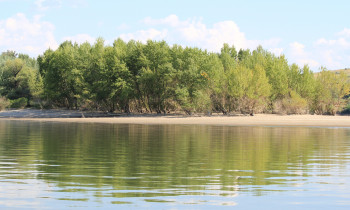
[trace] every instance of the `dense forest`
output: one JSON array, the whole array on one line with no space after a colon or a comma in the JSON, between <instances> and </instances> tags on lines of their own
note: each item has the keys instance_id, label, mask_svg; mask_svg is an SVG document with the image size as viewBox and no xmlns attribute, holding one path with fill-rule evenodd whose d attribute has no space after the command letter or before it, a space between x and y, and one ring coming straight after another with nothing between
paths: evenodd
<instances>
[{"instance_id":1,"label":"dense forest","mask_svg":"<svg viewBox=\"0 0 350 210\"><path fill-rule=\"evenodd\" d=\"M197 48L174 45L170 46L164 41L148 41L146 44L132 40L127 43L120 39L114 41L113 45L105 45L103 38L98 38L93 45L87 43L79 44L68 41L62 43L57 50L48 49L36 59L11 51L3 52L0 56L0 110L6 107L17 108L29 107L44 108L61 108L115 112L159 113L182 112L189 114L196 113L209 114L213 112L219 112L224 114L235 113L242 113L246 114L263 113L301 114L305 113L324 114L334 114L343 111L347 104L347 97L350 87L345 73L335 74L323 68L321 72L316 75L306 66L300 67L295 64L289 64L284 56L276 56L260 46L253 51L241 49L237 51L234 47L225 43L218 54Z\"/></svg>"}]
</instances>

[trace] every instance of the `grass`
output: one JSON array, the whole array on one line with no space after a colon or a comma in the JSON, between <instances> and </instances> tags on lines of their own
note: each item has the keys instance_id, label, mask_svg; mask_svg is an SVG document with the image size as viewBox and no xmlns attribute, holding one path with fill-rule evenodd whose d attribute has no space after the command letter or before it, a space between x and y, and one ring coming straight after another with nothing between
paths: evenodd
<instances>
[{"instance_id":1,"label":"grass","mask_svg":"<svg viewBox=\"0 0 350 210\"><path fill-rule=\"evenodd\" d=\"M331 70L328 71L333 72L336 74L340 74L341 72L345 72L347 76L348 80L349 83L350 81L350 68L344 68L346 69ZM319 72L315 72L314 75L317 76Z\"/></svg>"}]
</instances>

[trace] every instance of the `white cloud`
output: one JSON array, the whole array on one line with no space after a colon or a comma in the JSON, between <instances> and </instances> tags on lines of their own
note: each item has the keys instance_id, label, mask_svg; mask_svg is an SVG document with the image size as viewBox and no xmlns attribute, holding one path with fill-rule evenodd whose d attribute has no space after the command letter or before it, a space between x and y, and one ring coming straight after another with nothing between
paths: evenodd
<instances>
[{"instance_id":1,"label":"white cloud","mask_svg":"<svg viewBox=\"0 0 350 210\"><path fill-rule=\"evenodd\" d=\"M232 21L225 21L214 24L212 28L207 29L203 24L199 23L198 25L199 27L197 31L197 37L192 37L195 41L195 39L203 37L200 41L204 46L206 48L212 51L219 51L223 45L223 43L227 43L233 45L238 49L243 48L248 48L248 41L245 36L245 34L241 32L238 26ZM187 28L190 30L186 32L187 37L191 37L191 32L191 28Z\"/></svg>"},{"instance_id":2,"label":"white cloud","mask_svg":"<svg viewBox=\"0 0 350 210\"><path fill-rule=\"evenodd\" d=\"M283 48L269 48L268 51L269 51L277 56L279 56L283 54L284 50Z\"/></svg>"},{"instance_id":3,"label":"white cloud","mask_svg":"<svg viewBox=\"0 0 350 210\"><path fill-rule=\"evenodd\" d=\"M338 35L341 36L346 37L350 37L350 29L348 28L344 28L343 31L339 32Z\"/></svg>"},{"instance_id":4,"label":"white cloud","mask_svg":"<svg viewBox=\"0 0 350 210\"><path fill-rule=\"evenodd\" d=\"M64 41L69 40L73 42L75 42L79 44L81 44L85 42L90 42L88 43L92 44L94 43L96 39L93 37L87 34L76 34L78 35L68 37L64 37L63 40Z\"/></svg>"},{"instance_id":5,"label":"white cloud","mask_svg":"<svg viewBox=\"0 0 350 210\"><path fill-rule=\"evenodd\" d=\"M280 39L273 39L260 41L258 40L248 40L245 35L240 29L234 21L224 21L215 23L210 27L203 23L202 18L192 18L182 21L175 15L170 15L161 19L155 19L148 17L141 21L146 27L150 27L150 29L142 30L131 33L121 35L120 37L124 39L136 39L141 40L154 39L158 40L163 39L172 44L174 43L186 46L199 47L210 51L219 52L224 43L228 43L230 45L234 45L237 49L244 48L242 49L249 48L253 49L262 44L265 47L273 49L277 48L280 41ZM284 51L279 48L279 52Z\"/></svg>"},{"instance_id":6,"label":"white cloud","mask_svg":"<svg viewBox=\"0 0 350 210\"><path fill-rule=\"evenodd\" d=\"M343 48L350 48L350 42L345 39L347 38L343 37L339 37L341 38L331 40L327 40L324 38L322 38L316 41L315 44L316 46L320 46L324 45L325 46L332 47L337 46Z\"/></svg>"},{"instance_id":7,"label":"white cloud","mask_svg":"<svg viewBox=\"0 0 350 210\"><path fill-rule=\"evenodd\" d=\"M291 43L287 46L283 45L282 40L278 38L274 38L262 40L256 40L248 39L245 34L234 21L225 21L217 22L211 25L205 24L201 18L191 18L184 20L175 15L170 15L164 18L154 19L148 17L142 20L144 29L128 33L124 33L118 36L126 41L132 39L145 42L149 39L156 40L164 40L170 44L179 44L185 46L199 47L210 51L219 52L224 42L235 46L237 50L241 48L255 49L258 45L262 45L266 49L278 56L284 53L290 62L294 62L300 65L308 64L313 70L317 70L320 66L324 66L329 69L350 68L350 29L346 28L329 38L320 38L309 44L301 43L298 41ZM21 12L15 15L6 19L0 20L0 52L8 50L13 50L35 56L42 53L49 48L56 49L58 46L54 36L55 26L47 21L43 21L41 16L37 15L29 18ZM65 37L60 41L69 40L80 44L86 41L93 44L96 38L84 33ZM64 0L36 0L38 6L42 5L42 9L49 8L49 1L53 5L59 6ZM123 24L116 28L122 31L130 30L129 25ZM74 0L84 2L84 0Z\"/></svg>"},{"instance_id":8,"label":"white cloud","mask_svg":"<svg viewBox=\"0 0 350 210\"><path fill-rule=\"evenodd\" d=\"M87 0L69 0L69 3L72 8L77 8L86 7L88 4Z\"/></svg>"},{"instance_id":9,"label":"white cloud","mask_svg":"<svg viewBox=\"0 0 350 210\"><path fill-rule=\"evenodd\" d=\"M37 5L38 10L43 11L47 10L51 8L60 8L62 5L62 0L36 0L35 3L36 7Z\"/></svg>"},{"instance_id":10,"label":"white cloud","mask_svg":"<svg viewBox=\"0 0 350 210\"><path fill-rule=\"evenodd\" d=\"M248 39L246 35L240 29L234 21L223 21L215 23L210 26L204 23L201 18L192 18L185 20L180 20L178 16L174 15L170 15L164 18L156 19L148 17L141 21L146 29L126 34L122 34L121 38L135 39L139 40L156 39L156 40L163 39L171 44L175 43L187 46L199 47L211 51L218 52L224 43L231 45L235 45L236 49L244 48L255 49L258 45L262 45L266 49L278 56L284 53L290 62L296 63L301 66L306 64L316 71L323 65L329 69L350 68L350 28L345 28L339 32L331 39L321 38L312 43L303 44L297 41L289 44L288 46L282 46L280 38L273 38L265 40L254 40Z\"/></svg>"},{"instance_id":11,"label":"white cloud","mask_svg":"<svg viewBox=\"0 0 350 210\"><path fill-rule=\"evenodd\" d=\"M219 52L223 44L226 43L233 45L238 49L242 48L244 49L248 48L252 50L261 45L266 49L278 56L285 53L290 63L296 63L300 66L307 64L314 70L318 70L322 65L329 69L350 68L350 28L345 28L339 32L331 39L321 38L309 43L303 44L298 41L293 42L288 45L282 43L281 38L273 38L262 40L256 40L248 39L244 32L241 31L237 24L233 21L225 21L217 22L211 25L205 24L201 18L190 18L186 20L181 20L177 15L170 15L164 18L156 19L148 17L140 21L144 26L144 30L123 34L120 37L127 40L134 39L144 41L148 39L164 40L171 44L175 43L185 46L199 47L214 52Z\"/></svg>"},{"instance_id":12,"label":"white cloud","mask_svg":"<svg viewBox=\"0 0 350 210\"><path fill-rule=\"evenodd\" d=\"M117 27L117 29L122 31L125 30L129 29L129 25L125 24L127 23L123 23Z\"/></svg>"},{"instance_id":13,"label":"white cloud","mask_svg":"<svg viewBox=\"0 0 350 210\"><path fill-rule=\"evenodd\" d=\"M180 25L181 23L179 19L176 15L169 15L169 16L163 19L152 19L151 17L147 17L143 20L141 22L148 25L155 25L164 24L168 25L172 27L176 27Z\"/></svg>"},{"instance_id":14,"label":"white cloud","mask_svg":"<svg viewBox=\"0 0 350 210\"><path fill-rule=\"evenodd\" d=\"M322 38L318 39L315 43L317 45L323 45L328 43L328 41L326 39Z\"/></svg>"},{"instance_id":15,"label":"white cloud","mask_svg":"<svg viewBox=\"0 0 350 210\"><path fill-rule=\"evenodd\" d=\"M316 68L316 69L320 67L320 63L315 60L311 54L305 50L305 45L302 44L298 42L294 42L289 45L289 55L292 60L292 62L294 62L300 66L307 65L314 69Z\"/></svg>"},{"instance_id":16,"label":"white cloud","mask_svg":"<svg viewBox=\"0 0 350 210\"><path fill-rule=\"evenodd\" d=\"M292 59L292 61L298 63L296 64L301 64L305 63L309 64L312 68L316 69L322 66L326 67L328 69L335 69L350 68L350 29L345 28L345 29L338 33L331 39L324 38L320 38L311 45L307 47L297 42L292 43L290 44L289 53L288 57Z\"/></svg>"},{"instance_id":17,"label":"white cloud","mask_svg":"<svg viewBox=\"0 0 350 210\"><path fill-rule=\"evenodd\" d=\"M301 67L305 65L307 65L313 69L317 69L315 70L319 69L320 65L320 63L315 60L311 59L299 59L297 62Z\"/></svg>"},{"instance_id":18,"label":"white cloud","mask_svg":"<svg viewBox=\"0 0 350 210\"><path fill-rule=\"evenodd\" d=\"M162 31L151 28L152 29L144 30L140 30L134 33L121 34L120 37L121 38L126 41L128 41L132 39L135 40L140 41L145 43L148 40L160 40L165 39L165 38L167 35L167 30L162 30Z\"/></svg>"},{"instance_id":19,"label":"white cloud","mask_svg":"<svg viewBox=\"0 0 350 210\"><path fill-rule=\"evenodd\" d=\"M41 21L41 16L35 16L31 19L28 19L23 13L19 13L14 16L4 20L0 20L0 51L13 50L18 51L16 52L26 53L32 56L35 56L39 54L44 52L48 48L56 49L58 45L56 41L53 32L55 27L50 23L45 21Z\"/></svg>"},{"instance_id":20,"label":"white cloud","mask_svg":"<svg viewBox=\"0 0 350 210\"><path fill-rule=\"evenodd\" d=\"M190 18L186 20L180 20L178 16L174 15L170 15L164 18L156 19L148 17L141 21L144 25L144 30L140 30L132 33L122 34L120 37L127 40L134 39L144 41L148 39L165 40L170 44L179 44L186 46L199 47L210 51L219 52L224 42L234 46L238 49L243 48L255 49L258 45L262 45L266 49L278 56L285 53L288 59L292 63L296 63L301 66L308 64L312 69L317 71L322 65L329 69L350 68L350 28L345 28L334 36L332 39L321 38L312 43L304 45L298 41L291 43L287 46L283 45L281 38L274 38L263 40L254 40L248 39L244 32L241 31L237 24L233 21L222 21L209 25L205 24L201 18Z\"/></svg>"},{"instance_id":21,"label":"white cloud","mask_svg":"<svg viewBox=\"0 0 350 210\"><path fill-rule=\"evenodd\" d=\"M324 65L328 68L331 69L336 69L343 68L345 67L340 64L342 63L338 61L341 60L341 56L340 58L339 55L332 50L331 49L327 49L320 52L320 55L321 59L328 65Z\"/></svg>"},{"instance_id":22,"label":"white cloud","mask_svg":"<svg viewBox=\"0 0 350 210\"><path fill-rule=\"evenodd\" d=\"M46 12L47 10L54 9L59 9L64 7L79 8L86 7L88 4L87 0L36 0L34 3L34 4L39 11L42 12Z\"/></svg>"},{"instance_id":23,"label":"white cloud","mask_svg":"<svg viewBox=\"0 0 350 210\"><path fill-rule=\"evenodd\" d=\"M305 54L306 54L304 50L305 46L303 44L296 42L294 42L290 44L290 46L292 54L293 55L300 56L298 55L305 56Z\"/></svg>"},{"instance_id":24,"label":"white cloud","mask_svg":"<svg viewBox=\"0 0 350 210\"><path fill-rule=\"evenodd\" d=\"M320 61L321 64L329 69L334 69L349 68L350 66L349 53L350 55L350 29L346 28L340 32L335 34L336 36L332 39L321 38L315 41L313 45L313 55L316 59Z\"/></svg>"}]
</instances>

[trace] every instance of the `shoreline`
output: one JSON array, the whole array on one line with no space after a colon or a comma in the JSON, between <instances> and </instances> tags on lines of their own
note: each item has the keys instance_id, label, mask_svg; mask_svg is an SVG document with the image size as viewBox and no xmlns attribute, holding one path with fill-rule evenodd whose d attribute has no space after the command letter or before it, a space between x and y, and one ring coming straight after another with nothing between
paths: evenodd
<instances>
[{"instance_id":1,"label":"shoreline","mask_svg":"<svg viewBox=\"0 0 350 210\"><path fill-rule=\"evenodd\" d=\"M86 123L97 123L120 124L146 124L189 125L213 125L236 126L289 126L312 127L350 127L350 116L308 115L287 115L265 114L257 114L253 116L241 116L243 115L233 116L216 115L208 116L190 116L173 114L165 115L150 114L126 115L110 114L109 118L104 115L94 115L97 117L89 117L83 118L82 115L83 112L66 110L35 110L25 109L23 110L8 110L0 112L0 121L25 121L48 122ZM84 113L85 116L90 113Z\"/></svg>"}]
</instances>

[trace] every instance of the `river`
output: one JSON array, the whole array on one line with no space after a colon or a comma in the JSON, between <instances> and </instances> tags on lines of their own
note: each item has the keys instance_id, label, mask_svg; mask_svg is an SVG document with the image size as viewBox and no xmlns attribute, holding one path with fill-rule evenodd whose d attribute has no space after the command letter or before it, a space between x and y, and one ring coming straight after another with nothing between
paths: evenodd
<instances>
[{"instance_id":1,"label":"river","mask_svg":"<svg viewBox=\"0 0 350 210\"><path fill-rule=\"evenodd\" d=\"M254 127L191 125L152 125L71 123L16 121L0 121L0 209L93 209L97 208L130 209L266 209L350 209L350 128L295 127Z\"/></svg>"}]
</instances>

